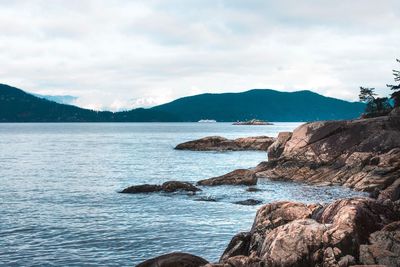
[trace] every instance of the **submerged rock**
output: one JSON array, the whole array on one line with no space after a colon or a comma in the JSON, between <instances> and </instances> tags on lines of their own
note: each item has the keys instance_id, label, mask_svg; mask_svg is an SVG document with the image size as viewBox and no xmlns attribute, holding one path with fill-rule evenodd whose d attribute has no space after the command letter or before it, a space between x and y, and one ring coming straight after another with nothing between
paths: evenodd
<instances>
[{"instance_id":1,"label":"submerged rock","mask_svg":"<svg viewBox=\"0 0 400 267\"><path fill-rule=\"evenodd\" d=\"M204 151L235 151L256 150L267 151L268 147L276 140L274 138L266 136L261 136L251 137L239 138L232 140L223 137L217 136L211 136L179 144L174 149L181 150Z\"/></svg>"},{"instance_id":2,"label":"submerged rock","mask_svg":"<svg viewBox=\"0 0 400 267\"><path fill-rule=\"evenodd\" d=\"M249 187L245 190L248 192L255 192L264 191L262 189L255 187Z\"/></svg>"},{"instance_id":3,"label":"submerged rock","mask_svg":"<svg viewBox=\"0 0 400 267\"><path fill-rule=\"evenodd\" d=\"M253 205L257 205L262 203L262 201L254 199L249 199L245 200L239 201L234 202L234 204L245 205L249 205L249 206Z\"/></svg>"},{"instance_id":4,"label":"submerged rock","mask_svg":"<svg viewBox=\"0 0 400 267\"><path fill-rule=\"evenodd\" d=\"M227 174L217 177L207 179L197 182L198 185L208 186L227 185L254 185L257 183L257 179L255 175L254 171L246 169L238 169Z\"/></svg>"},{"instance_id":5,"label":"submerged rock","mask_svg":"<svg viewBox=\"0 0 400 267\"><path fill-rule=\"evenodd\" d=\"M129 193L133 194L140 193L163 192L170 193L178 191L182 191L191 192L193 193L202 190L188 182L173 181L170 181L166 182L161 185L154 185L148 184L131 186L126 188L119 193Z\"/></svg>"},{"instance_id":6,"label":"submerged rock","mask_svg":"<svg viewBox=\"0 0 400 267\"><path fill-rule=\"evenodd\" d=\"M173 253L167 254L151 259L145 261L137 265L137 267L192 267L198 267L206 265L209 262L204 259L200 257L186 253L183 253L175 252Z\"/></svg>"}]
</instances>

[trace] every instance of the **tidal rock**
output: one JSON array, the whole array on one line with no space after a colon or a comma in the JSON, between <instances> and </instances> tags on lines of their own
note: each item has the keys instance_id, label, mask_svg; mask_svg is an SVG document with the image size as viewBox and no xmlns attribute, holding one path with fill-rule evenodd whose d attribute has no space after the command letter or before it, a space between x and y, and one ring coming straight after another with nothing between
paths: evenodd
<instances>
[{"instance_id":1,"label":"tidal rock","mask_svg":"<svg viewBox=\"0 0 400 267\"><path fill-rule=\"evenodd\" d=\"M254 199L248 199L246 200L238 201L234 202L234 204L245 205L257 205L262 203L262 201Z\"/></svg>"},{"instance_id":2,"label":"tidal rock","mask_svg":"<svg viewBox=\"0 0 400 267\"><path fill-rule=\"evenodd\" d=\"M161 192L170 193L180 191L182 191L194 193L202 190L195 186L190 183L186 182L174 181L168 181L161 185L152 185L148 184L131 186L121 191L120 193L129 193L133 194L140 193L144 193Z\"/></svg>"},{"instance_id":3,"label":"tidal rock","mask_svg":"<svg viewBox=\"0 0 400 267\"><path fill-rule=\"evenodd\" d=\"M159 185L143 184L145 185L137 185L128 187L122 190L120 193L133 193L131 194L138 193L143 193L160 192L162 189L163 188Z\"/></svg>"},{"instance_id":4,"label":"tidal rock","mask_svg":"<svg viewBox=\"0 0 400 267\"><path fill-rule=\"evenodd\" d=\"M255 192L264 191L262 189L255 187L249 187L245 190L248 192Z\"/></svg>"},{"instance_id":5,"label":"tidal rock","mask_svg":"<svg viewBox=\"0 0 400 267\"><path fill-rule=\"evenodd\" d=\"M200 257L186 253L183 253L175 252L173 253L167 254L151 259L145 261L137 265L137 267L192 267L198 267L206 265L209 262L204 259Z\"/></svg>"},{"instance_id":6,"label":"tidal rock","mask_svg":"<svg viewBox=\"0 0 400 267\"><path fill-rule=\"evenodd\" d=\"M226 185L254 185L257 183L257 179L255 175L254 171L246 169L238 169L227 174L217 177L207 179L197 182L197 185L209 186Z\"/></svg>"},{"instance_id":7,"label":"tidal rock","mask_svg":"<svg viewBox=\"0 0 400 267\"><path fill-rule=\"evenodd\" d=\"M238 138L233 140L218 136L211 136L179 144L174 149L181 150L204 151L235 151L256 150L267 151L268 147L273 143L275 139L271 137L265 136L248 137L242 138Z\"/></svg>"},{"instance_id":8,"label":"tidal rock","mask_svg":"<svg viewBox=\"0 0 400 267\"><path fill-rule=\"evenodd\" d=\"M201 191L201 189L200 189L188 182L173 181L169 181L162 184L162 191L170 193L170 192L183 191L194 192Z\"/></svg>"}]
</instances>

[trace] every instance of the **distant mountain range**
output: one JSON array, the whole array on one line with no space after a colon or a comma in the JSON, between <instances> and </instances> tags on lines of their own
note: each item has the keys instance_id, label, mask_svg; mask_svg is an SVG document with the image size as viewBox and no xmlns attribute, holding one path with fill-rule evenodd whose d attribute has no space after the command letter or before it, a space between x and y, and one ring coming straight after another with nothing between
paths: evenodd
<instances>
[{"instance_id":1,"label":"distant mountain range","mask_svg":"<svg viewBox=\"0 0 400 267\"><path fill-rule=\"evenodd\" d=\"M283 92L267 89L256 89L240 93L204 94L180 98L169 103L146 109L141 108L120 112L96 111L80 108L75 106L57 103L25 92L19 89L0 83L0 122L194 122L204 119L212 119L222 122L231 122L240 120L258 119L270 121L304 121L350 119L359 117L364 109L364 104L356 102L349 102L320 95L311 91Z\"/></svg>"},{"instance_id":2,"label":"distant mountain range","mask_svg":"<svg viewBox=\"0 0 400 267\"><path fill-rule=\"evenodd\" d=\"M37 97L42 98L62 104L66 104L70 105L74 103L74 102L79 98L74 96L68 95L47 95L35 94L31 94Z\"/></svg>"}]
</instances>

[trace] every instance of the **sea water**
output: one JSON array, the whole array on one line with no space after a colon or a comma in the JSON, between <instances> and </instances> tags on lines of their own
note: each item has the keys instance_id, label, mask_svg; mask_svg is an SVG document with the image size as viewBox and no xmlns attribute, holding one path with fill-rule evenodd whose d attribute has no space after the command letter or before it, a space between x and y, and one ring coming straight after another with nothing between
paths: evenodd
<instances>
[{"instance_id":1,"label":"sea water","mask_svg":"<svg viewBox=\"0 0 400 267\"><path fill-rule=\"evenodd\" d=\"M202 187L203 191L193 196L182 194L118 194L120 190L128 186L146 183L159 184L171 180L195 182L199 180L225 174L235 169L253 167L266 158L266 152L198 152L173 150L178 143L212 135L218 135L230 138L261 135L276 136L279 131L292 131L300 123L278 123L266 126L234 126L229 123L73 123L63 124L40 123L36 124L0 124L0 266L132 266L148 258L174 251L188 252L201 256L210 261L216 261L235 233L250 230L258 206L243 206L232 203L250 198L262 200L264 204L280 200L311 202L329 202L335 199L361 194L342 187L319 187L290 182L259 181L258 187L263 191L247 192L245 186Z\"/></svg>"}]
</instances>

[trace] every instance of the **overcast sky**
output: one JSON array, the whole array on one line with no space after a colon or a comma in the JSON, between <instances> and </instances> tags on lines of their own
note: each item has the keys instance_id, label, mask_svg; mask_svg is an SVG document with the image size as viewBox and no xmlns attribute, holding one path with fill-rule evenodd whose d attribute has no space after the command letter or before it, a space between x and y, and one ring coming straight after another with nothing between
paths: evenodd
<instances>
[{"instance_id":1,"label":"overcast sky","mask_svg":"<svg viewBox=\"0 0 400 267\"><path fill-rule=\"evenodd\" d=\"M400 58L400 0L394 0L289 1L215 0L145 0L141 1L85 0L12 1L0 0L0 83L5 83L35 93L56 95L63 94L78 96L77 105L90 108L115 110L159 104L179 97L206 92L239 92L254 88L267 88L289 91L308 89L324 95L356 101L360 85L376 87L381 94L390 93L384 85L393 81L391 70L396 67L395 58Z\"/></svg>"}]
</instances>

